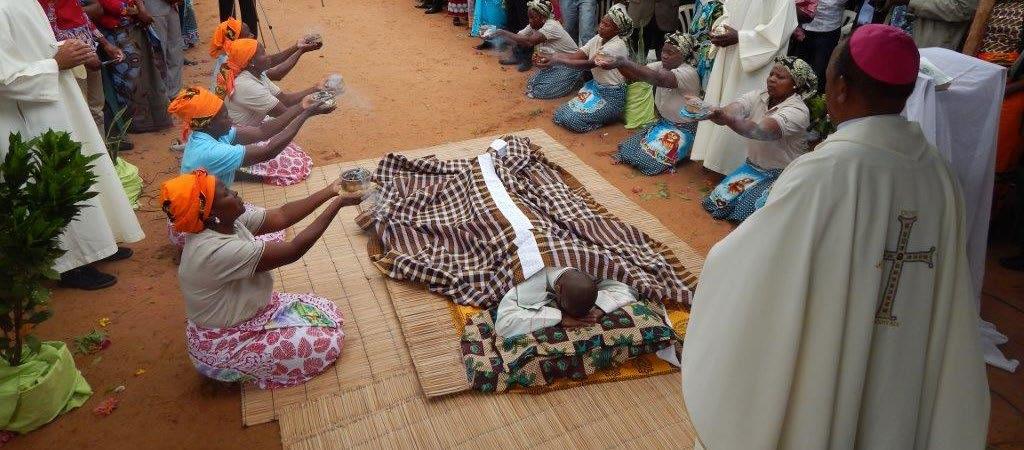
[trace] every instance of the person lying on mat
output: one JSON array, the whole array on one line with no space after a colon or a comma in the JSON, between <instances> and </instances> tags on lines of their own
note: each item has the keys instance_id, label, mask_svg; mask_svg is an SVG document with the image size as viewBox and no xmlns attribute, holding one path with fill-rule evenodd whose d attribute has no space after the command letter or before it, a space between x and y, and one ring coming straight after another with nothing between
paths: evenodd
<instances>
[{"instance_id":1,"label":"person lying on mat","mask_svg":"<svg viewBox=\"0 0 1024 450\"><path fill-rule=\"evenodd\" d=\"M187 350L194 365L202 375L224 382L250 381L262 389L292 386L302 383L323 371L338 358L343 344L342 317L332 301L311 295L273 292L273 278L270 271L299 260L324 233L341 208L358 204L363 193L342 191L339 180L307 197L273 209L254 208L246 211L238 194L201 168L162 183L161 206L177 231L189 233L178 272L180 289L185 302L187 318ZM319 207L329 202L327 208L305 229L288 242L265 242L254 239L254 235L284 230L310 215Z\"/></svg>"},{"instance_id":2,"label":"person lying on mat","mask_svg":"<svg viewBox=\"0 0 1024 450\"><path fill-rule=\"evenodd\" d=\"M497 335L504 337L511 337L528 333L544 328L560 324L566 328L594 325L602 313L609 313L638 300L636 291L624 284L613 280L594 281L591 277L578 269L568 268L544 268L506 293L498 307L495 328Z\"/></svg>"}]
</instances>

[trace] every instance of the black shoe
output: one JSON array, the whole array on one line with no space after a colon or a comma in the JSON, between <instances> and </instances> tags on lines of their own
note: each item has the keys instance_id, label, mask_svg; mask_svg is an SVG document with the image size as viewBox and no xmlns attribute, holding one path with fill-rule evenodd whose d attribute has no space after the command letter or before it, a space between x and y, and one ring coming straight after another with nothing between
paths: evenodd
<instances>
[{"instance_id":1,"label":"black shoe","mask_svg":"<svg viewBox=\"0 0 1024 450\"><path fill-rule=\"evenodd\" d=\"M122 139L119 144L119 146L118 150L121 151L129 151L134 149L134 144L130 141L126 139Z\"/></svg>"},{"instance_id":2,"label":"black shoe","mask_svg":"<svg viewBox=\"0 0 1024 450\"><path fill-rule=\"evenodd\" d=\"M519 62L517 69L520 72L526 72L532 69L532 62L528 59L523 61Z\"/></svg>"},{"instance_id":3,"label":"black shoe","mask_svg":"<svg viewBox=\"0 0 1024 450\"><path fill-rule=\"evenodd\" d=\"M443 11L443 8L438 6L432 6L424 12L426 13L424 14L435 14Z\"/></svg>"},{"instance_id":4,"label":"black shoe","mask_svg":"<svg viewBox=\"0 0 1024 450\"><path fill-rule=\"evenodd\" d=\"M485 41L475 47L476 50L485 50L492 49L496 46L491 41L485 40Z\"/></svg>"},{"instance_id":5,"label":"black shoe","mask_svg":"<svg viewBox=\"0 0 1024 450\"><path fill-rule=\"evenodd\" d=\"M420 4L413 6L416 8L423 9L427 9L431 8L431 5L428 3L420 3Z\"/></svg>"},{"instance_id":6,"label":"black shoe","mask_svg":"<svg viewBox=\"0 0 1024 450\"><path fill-rule=\"evenodd\" d=\"M112 262L124 260L130 258L134 253L132 249L124 247L118 247L118 250L113 254L99 261L104 262Z\"/></svg>"},{"instance_id":7,"label":"black shoe","mask_svg":"<svg viewBox=\"0 0 1024 450\"><path fill-rule=\"evenodd\" d=\"M81 267L70 270L61 274L59 284L61 287L86 290L97 290L106 288L114 285L118 281L115 276L101 272L91 266L86 265Z\"/></svg>"},{"instance_id":8,"label":"black shoe","mask_svg":"<svg viewBox=\"0 0 1024 450\"><path fill-rule=\"evenodd\" d=\"M1018 255L1020 256L1002 258L999 262L1001 266L1009 270L1016 271L1024 271L1024 255Z\"/></svg>"}]
</instances>

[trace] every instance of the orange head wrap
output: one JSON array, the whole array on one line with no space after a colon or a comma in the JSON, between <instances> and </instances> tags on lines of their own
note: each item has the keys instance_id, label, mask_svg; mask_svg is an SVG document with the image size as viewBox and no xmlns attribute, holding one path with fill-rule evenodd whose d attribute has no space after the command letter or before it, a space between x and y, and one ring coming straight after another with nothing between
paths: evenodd
<instances>
[{"instance_id":1,"label":"orange head wrap","mask_svg":"<svg viewBox=\"0 0 1024 450\"><path fill-rule=\"evenodd\" d=\"M186 139L192 129L201 128L207 125L223 106L223 100L219 97L201 86L183 88L171 102L168 108L168 112L177 115L182 121L183 128L182 139Z\"/></svg>"},{"instance_id":2,"label":"orange head wrap","mask_svg":"<svg viewBox=\"0 0 1024 450\"><path fill-rule=\"evenodd\" d=\"M217 76L216 94L223 98L233 93L234 87L234 80L250 63L255 55L258 47L258 42L254 39L239 39L226 48L227 60L222 66Z\"/></svg>"},{"instance_id":3,"label":"orange head wrap","mask_svg":"<svg viewBox=\"0 0 1024 450\"><path fill-rule=\"evenodd\" d=\"M189 233L197 233L205 229L204 221L210 217L214 200L216 181L216 177L210 175L203 169L199 169L191 173L180 175L163 183L161 191L161 199L162 209L172 224L175 231Z\"/></svg>"},{"instance_id":4,"label":"orange head wrap","mask_svg":"<svg viewBox=\"0 0 1024 450\"><path fill-rule=\"evenodd\" d=\"M231 17L219 24L215 30L210 43L210 56L215 58L221 53L226 53L226 49L230 44L241 36L242 24L238 19Z\"/></svg>"}]
</instances>

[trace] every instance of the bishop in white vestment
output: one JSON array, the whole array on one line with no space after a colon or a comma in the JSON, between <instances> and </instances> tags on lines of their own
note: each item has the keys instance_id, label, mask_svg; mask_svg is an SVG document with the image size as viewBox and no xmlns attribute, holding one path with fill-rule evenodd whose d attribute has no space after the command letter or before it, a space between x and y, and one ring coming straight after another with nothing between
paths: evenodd
<instances>
[{"instance_id":1,"label":"bishop in white vestment","mask_svg":"<svg viewBox=\"0 0 1024 450\"><path fill-rule=\"evenodd\" d=\"M61 246L68 252L55 262L54 271L65 272L113 255L118 249L117 242L137 242L145 237L107 153L106 148L71 70L59 70L56 60L57 44L47 18L37 0L2 0L0 4L0 160L6 155L9 146L8 135L19 131L24 139L34 138L50 129L69 132L73 139L83 144L82 150L86 155L99 154L104 155L95 161L93 169L98 178L94 188L98 193L65 230L61 238Z\"/></svg>"},{"instance_id":2,"label":"bishop in white vestment","mask_svg":"<svg viewBox=\"0 0 1024 450\"><path fill-rule=\"evenodd\" d=\"M898 115L913 88L920 56L911 38L894 27L868 24L839 46L828 71L827 104L840 129L812 152L801 156L782 173L764 206L710 251L693 303L682 359L684 400L702 446L713 450L744 449L922 449L979 450L985 448L989 411L989 395L967 259L963 199L954 174L917 125Z\"/></svg>"},{"instance_id":3,"label":"bishop in white vestment","mask_svg":"<svg viewBox=\"0 0 1024 450\"><path fill-rule=\"evenodd\" d=\"M715 105L726 105L747 92L764 89L768 75L773 67L775 56L786 56L790 38L798 23L794 0L723 0L724 14L717 22L736 30L736 45L718 48L713 67L708 79L704 100ZM710 122L701 122L698 127L692 152L691 159L704 162L704 167L722 174L731 173L745 161L747 140L727 127L719 127Z\"/></svg>"}]
</instances>

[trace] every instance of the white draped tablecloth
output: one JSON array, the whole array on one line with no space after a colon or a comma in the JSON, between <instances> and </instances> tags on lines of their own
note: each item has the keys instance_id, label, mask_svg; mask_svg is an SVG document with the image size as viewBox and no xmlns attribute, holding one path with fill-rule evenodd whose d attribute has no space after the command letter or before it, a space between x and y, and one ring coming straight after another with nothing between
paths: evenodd
<instances>
[{"instance_id":1,"label":"white draped tablecloth","mask_svg":"<svg viewBox=\"0 0 1024 450\"><path fill-rule=\"evenodd\" d=\"M921 55L953 79L948 89L936 92L934 80L924 75L919 75L915 90L908 102L903 115L909 119L920 123L925 135L948 160L962 187L965 201L968 242L968 256L976 298L980 300L983 282L993 189L997 138L1001 107L1006 83L1006 68L943 48L921 48ZM995 345L1006 343L1006 337L997 331L991 323L981 321L987 363L1011 371L1016 369L1019 361L1007 359Z\"/></svg>"}]
</instances>

